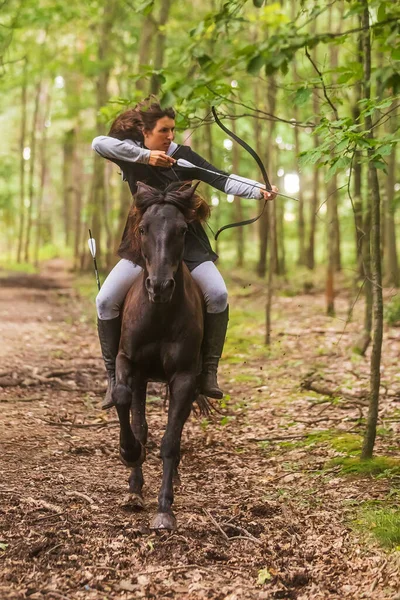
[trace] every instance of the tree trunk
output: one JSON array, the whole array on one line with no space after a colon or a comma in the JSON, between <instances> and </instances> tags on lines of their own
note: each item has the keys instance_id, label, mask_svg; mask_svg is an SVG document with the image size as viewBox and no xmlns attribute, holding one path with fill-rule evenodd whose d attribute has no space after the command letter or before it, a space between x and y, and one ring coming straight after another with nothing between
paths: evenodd
<instances>
[{"instance_id":1,"label":"tree trunk","mask_svg":"<svg viewBox=\"0 0 400 600\"><path fill-rule=\"evenodd\" d=\"M102 135L104 126L101 119L100 110L107 102L108 98L108 84L112 62L112 53L111 49L112 31L117 6L115 1L110 1L105 4L103 12L103 17L100 29L98 51L98 62L102 67L98 75L96 83L96 135ZM92 233L96 240L97 255L99 264L103 253L101 232L102 234L102 224L107 223L107 215L105 214L106 204L105 177L105 160L94 152L94 160L92 186L90 196L89 210Z\"/></svg>"},{"instance_id":2,"label":"tree trunk","mask_svg":"<svg viewBox=\"0 0 400 600\"><path fill-rule=\"evenodd\" d=\"M36 147L37 127L41 94L42 84L41 78L36 87L36 89L32 127L30 145L30 158L29 181L29 202L27 218L27 222L25 242L24 260L29 263L30 255L30 249L33 214L34 192L34 181L36 157Z\"/></svg>"},{"instance_id":3,"label":"tree trunk","mask_svg":"<svg viewBox=\"0 0 400 600\"><path fill-rule=\"evenodd\" d=\"M368 151L369 159L368 167L369 177L369 186L371 198L371 269L373 288L373 342L370 369L370 394L368 416L362 451L361 459L368 459L372 457L376 435L376 429L378 417L380 378L380 371L383 331L383 309L381 263L380 242L380 194L377 170L373 162L374 149L369 147ZM361 0L364 8L363 17L364 34L363 38L364 58L364 98L368 101L371 97L371 43L368 0ZM365 129L368 133L368 138L373 139L372 119L370 114L365 116Z\"/></svg>"},{"instance_id":4,"label":"tree trunk","mask_svg":"<svg viewBox=\"0 0 400 600\"><path fill-rule=\"evenodd\" d=\"M73 169L75 186L74 189L74 215L73 220L74 242L74 270L79 269L79 263L80 247L82 231L81 217L83 206L83 200L84 188L82 163L77 150L74 157ZM81 131L81 124L78 118L77 127L77 131Z\"/></svg>"},{"instance_id":5,"label":"tree trunk","mask_svg":"<svg viewBox=\"0 0 400 600\"><path fill-rule=\"evenodd\" d=\"M278 265L278 270L280 275L282 276L286 275L286 262L285 239L285 223L284 219L285 209L285 199L282 198L276 205L276 213L277 225L276 230Z\"/></svg>"},{"instance_id":6,"label":"tree trunk","mask_svg":"<svg viewBox=\"0 0 400 600\"><path fill-rule=\"evenodd\" d=\"M310 220L307 251L306 253L307 267L311 270L313 270L315 266L315 242L317 218L317 214L319 198L319 169L314 168L313 172L312 195L310 209ZM319 115L320 113L318 94L314 90L313 97L313 111L314 115ZM318 135L313 135L313 144L315 149L319 148L320 141ZM314 47L312 56L314 63L317 63L317 47ZM316 29L316 19L314 22L312 31L315 35Z\"/></svg>"},{"instance_id":7,"label":"tree trunk","mask_svg":"<svg viewBox=\"0 0 400 600\"><path fill-rule=\"evenodd\" d=\"M268 235L271 230L270 221L274 209L265 210L263 215L259 221L259 255L257 267L257 273L260 277L264 277L266 273L267 257ZM264 155L264 163L268 173L274 172L274 158L273 154L275 126L275 122L271 120L267 125L267 134L265 142L266 152L259 152L260 156ZM272 114L275 112L277 91L274 76L269 76L267 83L268 111ZM278 258L277 257L276 234L275 236L275 247L273 257L274 271L276 271ZM276 229L276 223L273 228ZM272 203L275 205L276 200Z\"/></svg>"},{"instance_id":8,"label":"tree trunk","mask_svg":"<svg viewBox=\"0 0 400 600\"><path fill-rule=\"evenodd\" d=\"M63 153L63 208L65 245L69 247L72 235L73 209L74 193L75 189L74 172L74 159L76 143L76 129L71 129L64 134Z\"/></svg>"},{"instance_id":9,"label":"tree trunk","mask_svg":"<svg viewBox=\"0 0 400 600\"><path fill-rule=\"evenodd\" d=\"M137 72L140 72L141 65L149 65L152 48L152 43L155 31L155 23L152 14L145 16L143 21L138 54ZM143 92L146 92L146 83L143 78L136 81L136 89Z\"/></svg>"},{"instance_id":10,"label":"tree trunk","mask_svg":"<svg viewBox=\"0 0 400 600\"><path fill-rule=\"evenodd\" d=\"M162 70L163 64L166 39L165 26L168 20L170 7L172 3L172 0L161 0L160 16L158 22L158 32L156 36L155 43L154 71ZM160 80L156 74L152 76L151 83L151 94L158 94L160 87Z\"/></svg>"},{"instance_id":11,"label":"tree trunk","mask_svg":"<svg viewBox=\"0 0 400 600\"><path fill-rule=\"evenodd\" d=\"M267 295L265 311L266 323L266 328L265 343L269 346L271 342L271 316L272 308L273 290L274 276L275 258L273 252L273 246L272 242L269 246L269 261L268 272ZM270 224L270 234L272 238L277 228L274 223L275 213L273 209L274 203L267 203L266 211L268 214L268 221Z\"/></svg>"},{"instance_id":12,"label":"tree trunk","mask_svg":"<svg viewBox=\"0 0 400 600\"><path fill-rule=\"evenodd\" d=\"M328 261L326 287L326 309L329 316L335 316L334 298L335 294L334 289L334 276L337 265L336 261L337 257L336 252L337 247L336 240L337 229L335 225L335 219L337 216L337 203L335 199L337 192L337 179L335 175L328 183L326 192L328 197L327 202L327 249Z\"/></svg>"},{"instance_id":13,"label":"tree trunk","mask_svg":"<svg viewBox=\"0 0 400 600\"><path fill-rule=\"evenodd\" d=\"M354 347L354 351L360 355L364 356L368 348L371 341L372 321L373 299L373 294L371 274L370 232L371 230L371 199L369 190L365 215L363 221L363 228L365 233L361 241L362 245L361 263L363 271L364 281L364 288L365 306L363 330L359 338Z\"/></svg>"},{"instance_id":14,"label":"tree trunk","mask_svg":"<svg viewBox=\"0 0 400 600\"><path fill-rule=\"evenodd\" d=\"M235 228L236 236L236 263L238 267L243 267L244 261L244 227L240 226L240 227ZM239 153L239 145L234 142L232 150L232 165L233 173L238 174L240 173ZM239 222L244 219L243 215L242 200L239 196L235 196L234 201L234 221ZM234 118L232 121L232 132L236 135L236 122Z\"/></svg>"},{"instance_id":15,"label":"tree trunk","mask_svg":"<svg viewBox=\"0 0 400 600\"><path fill-rule=\"evenodd\" d=\"M384 226L386 249L384 257L385 275L385 284L389 286L400 287L400 277L397 251L395 217L395 191L394 187L396 182L396 154L397 146L395 145L389 158L388 163L388 173L386 179L386 190L384 206ZM396 122L397 110L391 118L391 130L395 130Z\"/></svg>"},{"instance_id":16,"label":"tree trunk","mask_svg":"<svg viewBox=\"0 0 400 600\"><path fill-rule=\"evenodd\" d=\"M338 213L338 204L339 196L337 190L337 179L335 175L332 179L331 193L328 202L328 207L330 205L331 231L333 235L333 254L334 252L333 265L336 272L341 270L340 234L340 225ZM334 71L338 66L339 45L330 45L330 59L331 69ZM339 14L337 20L338 24L337 33L340 33L343 16L344 5L340 5ZM331 5L329 12L331 22L334 22L333 15L333 5ZM334 181L335 188L333 188L333 183Z\"/></svg>"},{"instance_id":17,"label":"tree trunk","mask_svg":"<svg viewBox=\"0 0 400 600\"><path fill-rule=\"evenodd\" d=\"M19 171L19 217L18 238L17 261L19 263L21 262L25 222L25 160L23 155L25 144L27 113L27 60L25 57L24 61L22 82L21 89L21 123L19 147L20 160Z\"/></svg>"},{"instance_id":18,"label":"tree trunk","mask_svg":"<svg viewBox=\"0 0 400 600\"><path fill-rule=\"evenodd\" d=\"M257 224L259 237L259 258L256 271L259 277L264 277L266 272L266 263L268 243L269 217L269 211L267 206ZM262 133L262 129L258 120L254 118L254 136L256 152L259 156L263 155ZM259 106L261 101L260 96L260 87L257 81L254 87L255 102L256 106Z\"/></svg>"},{"instance_id":19,"label":"tree trunk","mask_svg":"<svg viewBox=\"0 0 400 600\"><path fill-rule=\"evenodd\" d=\"M50 117L51 105L51 91L49 87L46 92L46 98L45 109L42 122L42 136L40 148L40 182L37 211L36 228L36 233L34 251L34 263L37 268L39 262L39 253L41 241L42 225L42 210L44 193L48 171L47 154L47 133L48 129L47 125L47 121Z\"/></svg>"},{"instance_id":20,"label":"tree trunk","mask_svg":"<svg viewBox=\"0 0 400 600\"><path fill-rule=\"evenodd\" d=\"M354 208L355 230L356 257L359 277L362 277L364 270L362 265L363 257L362 247L365 230L363 225L362 206L362 151L356 151L354 156L353 177L353 192L354 196L353 200ZM362 86L360 81L355 86L355 96L353 110L352 109L354 123L359 123L360 119L360 111L359 102L362 97ZM360 35L358 43L358 59L361 63L363 57L362 42L362 35ZM361 17L358 24L361 28Z\"/></svg>"},{"instance_id":21,"label":"tree trunk","mask_svg":"<svg viewBox=\"0 0 400 600\"><path fill-rule=\"evenodd\" d=\"M206 159L212 164L214 164L213 140L212 135L212 126L210 122L206 122L204 126L205 145L205 149ZM220 226L220 221L221 207L219 203L217 206L213 207L213 218L215 229L217 232ZM219 239L214 241L215 247L215 251L218 255L219 251ZM211 195L215 195L214 191Z\"/></svg>"}]
</instances>

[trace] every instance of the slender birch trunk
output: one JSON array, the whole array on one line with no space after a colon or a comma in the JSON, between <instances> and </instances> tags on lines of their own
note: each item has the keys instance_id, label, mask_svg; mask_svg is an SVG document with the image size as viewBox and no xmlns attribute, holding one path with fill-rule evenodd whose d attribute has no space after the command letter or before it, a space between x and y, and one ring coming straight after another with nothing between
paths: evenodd
<instances>
[{"instance_id":1,"label":"slender birch trunk","mask_svg":"<svg viewBox=\"0 0 400 600\"><path fill-rule=\"evenodd\" d=\"M37 207L36 232L34 248L34 263L37 268L39 261L39 253L41 241L42 227L42 217L43 201L48 171L47 154L47 133L48 131L47 122L50 117L51 107L51 93L50 88L47 88L46 95L45 108L42 123L42 137L40 147L40 180L39 193Z\"/></svg>"},{"instance_id":2,"label":"slender birch trunk","mask_svg":"<svg viewBox=\"0 0 400 600\"><path fill-rule=\"evenodd\" d=\"M361 458L366 459L371 458L373 454L378 416L380 380L380 371L383 333L383 308L380 239L380 194L377 170L373 162L374 151L372 147L368 149L369 160L368 166L371 201L371 271L373 287L373 341L370 368L370 393L367 426L364 437ZM362 0L363 10L363 23L364 31L363 38L364 60L364 98L368 101L371 97L371 37L368 0ZM373 139L372 119L370 114L365 116L365 127L369 138Z\"/></svg>"},{"instance_id":3,"label":"slender birch trunk","mask_svg":"<svg viewBox=\"0 0 400 600\"><path fill-rule=\"evenodd\" d=\"M170 8L173 0L161 0L160 14L158 22L158 31L155 42L154 70L159 70L163 67L166 39L165 26L168 20ZM160 79L154 74L151 81L151 94L158 94L160 87Z\"/></svg>"},{"instance_id":4,"label":"slender birch trunk","mask_svg":"<svg viewBox=\"0 0 400 600\"><path fill-rule=\"evenodd\" d=\"M42 80L40 79L36 87L34 109L30 142L29 185L29 201L26 232L24 254L24 260L29 263L30 257L30 251L31 237L33 218L33 208L35 191L34 188L35 170L36 162L36 154L37 128L42 86Z\"/></svg>"},{"instance_id":5,"label":"slender birch trunk","mask_svg":"<svg viewBox=\"0 0 400 600\"><path fill-rule=\"evenodd\" d=\"M20 263L22 258L22 253L24 233L25 223L25 161L23 153L24 153L26 132L27 114L27 60L25 56L24 60L23 73L21 89L21 123L19 147L20 160L19 169L19 218L18 237L17 262Z\"/></svg>"}]
</instances>

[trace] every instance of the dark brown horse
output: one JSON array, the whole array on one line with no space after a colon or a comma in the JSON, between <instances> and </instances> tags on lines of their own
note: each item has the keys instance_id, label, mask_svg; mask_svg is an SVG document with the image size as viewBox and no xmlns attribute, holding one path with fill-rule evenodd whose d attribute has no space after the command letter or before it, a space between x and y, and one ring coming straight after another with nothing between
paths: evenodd
<instances>
[{"instance_id":1,"label":"dark brown horse","mask_svg":"<svg viewBox=\"0 0 400 600\"><path fill-rule=\"evenodd\" d=\"M121 338L116 365L116 384L113 395L120 423L120 456L124 464L132 469L129 481L129 488L139 506L143 506L142 488L143 484L142 464L145 458L145 447L148 429L145 414L147 381L165 381L169 387L170 395L167 427L161 443L161 455L163 462L163 478L158 500L158 512L150 525L155 529L175 529L176 521L172 510L173 496L173 481L180 459L181 434L197 394L197 381L201 366L201 348L203 336L204 303L202 294L182 259L188 222L206 217L209 210L204 201L195 194L195 187L180 185L180 190L175 185L162 192L139 183L134 208L128 221L128 242L137 254L137 262L143 266L143 275L136 280L128 294L124 305Z\"/></svg>"}]
</instances>

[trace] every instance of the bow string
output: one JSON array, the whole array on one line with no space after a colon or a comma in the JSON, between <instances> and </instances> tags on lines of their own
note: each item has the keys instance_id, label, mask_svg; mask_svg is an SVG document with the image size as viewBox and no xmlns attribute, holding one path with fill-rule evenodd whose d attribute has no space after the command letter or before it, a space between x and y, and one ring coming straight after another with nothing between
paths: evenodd
<instances>
[{"instance_id":1,"label":"bow string","mask_svg":"<svg viewBox=\"0 0 400 600\"><path fill-rule=\"evenodd\" d=\"M211 109L215 122L226 134L234 140L252 156L258 165L262 174L267 191L272 191L272 187L270 183L266 169L261 159L255 150L246 142L225 126L221 121L218 116L214 106L212 106ZM225 230L231 228L247 225L255 222L260 219L264 212L268 201L265 200L263 208L260 214L256 217L251 219L229 224L220 228L215 235L215 240L217 240L219 235Z\"/></svg>"}]
</instances>

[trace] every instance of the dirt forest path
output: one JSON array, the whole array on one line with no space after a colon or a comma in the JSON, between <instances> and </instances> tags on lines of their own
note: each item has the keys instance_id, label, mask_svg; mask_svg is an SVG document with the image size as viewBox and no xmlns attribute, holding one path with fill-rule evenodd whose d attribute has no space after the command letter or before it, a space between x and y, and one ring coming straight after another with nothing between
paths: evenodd
<instances>
[{"instance_id":1,"label":"dirt forest path","mask_svg":"<svg viewBox=\"0 0 400 600\"><path fill-rule=\"evenodd\" d=\"M49 600L167 598L194 600L400 598L398 553L388 553L372 542L366 542L348 524L349 509L361 500L386 498L390 487L386 479L342 477L334 467L324 471L324 464L335 454L330 445L298 445L309 433L333 424L351 430L361 408L317 405L299 387L300 372L307 368L303 359L312 346L325 363L346 365L346 346L339 358L332 349L332 340L339 340L338 328L324 322L322 296L278 299L275 330L281 334L280 351L266 355L259 341L261 326L250 314L250 303L260 301L258 288L231 294L231 303L248 321L248 329L241 329L233 317L221 379L229 394L227 415L213 424L192 416L184 429L181 480L175 503L178 531L158 535L147 528L155 509L161 473L159 446L166 418L160 398L149 397L148 414L150 437L145 472L145 512L133 512L127 496L127 470L118 460L116 414L99 410L105 383L94 324L82 316L83 302L71 286L71 277L62 272L63 265L54 260L40 276L15 276L0 280L0 599L5 600ZM385 372L397 368L399 341L395 335ZM366 362L351 368L364 377L368 367ZM399 400L393 390L392 403ZM339 306L344 315L346 302Z\"/></svg>"}]
</instances>

